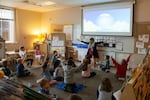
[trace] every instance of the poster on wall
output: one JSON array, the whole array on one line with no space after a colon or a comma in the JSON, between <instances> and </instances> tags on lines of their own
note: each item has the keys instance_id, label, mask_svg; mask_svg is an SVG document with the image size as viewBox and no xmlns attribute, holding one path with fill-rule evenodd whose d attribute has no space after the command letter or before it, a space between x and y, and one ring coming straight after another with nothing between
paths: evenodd
<instances>
[{"instance_id":1,"label":"poster on wall","mask_svg":"<svg viewBox=\"0 0 150 100\"><path fill-rule=\"evenodd\" d=\"M138 40L142 42L147 42L145 43L149 42L149 34L145 34L141 35L138 35Z\"/></svg>"},{"instance_id":2,"label":"poster on wall","mask_svg":"<svg viewBox=\"0 0 150 100\"><path fill-rule=\"evenodd\" d=\"M138 54L146 54L146 48L138 48Z\"/></svg>"},{"instance_id":3,"label":"poster on wall","mask_svg":"<svg viewBox=\"0 0 150 100\"><path fill-rule=\"evenodd\" d=\"M136 47L139 48L144 48L144 42L137 41L136 43Z\"/></svg>"},{"instance_id":4,"label":"poster on wall","mask_svg":"<svg viewBox=\"0 0 150 100\"><path fill-rule=\"evenodd\" d=\"M73 30L73 24L65 24L64 27L64 32L66 35L66 40L72 40Z\"/></svg>"},{"instance_id":5,"label":"poster on wall","mask_svg":"<svg viewBox=\"0 0 150 100\"><path fill-rule=\"evenodd\" d=\"M143 42L149 42L149 34L144 34L143 37Z\"/></svg>"}]
</instances>

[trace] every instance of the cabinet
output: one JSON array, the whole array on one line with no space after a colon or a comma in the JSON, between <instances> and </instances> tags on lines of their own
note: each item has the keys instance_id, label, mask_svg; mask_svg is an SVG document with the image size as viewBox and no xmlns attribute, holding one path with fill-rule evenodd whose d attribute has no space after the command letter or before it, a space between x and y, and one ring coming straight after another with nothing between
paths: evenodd
<instances>
[{"instance_id":1,"label":"cabinet","mask_svg":"<svg viewBox=\"0 0 150 100\"><path fill-rule=\"evenodd\" d=\"M51 49L50 54L52 54L55 49L62 57L65 57L66 47L66 37L65 33L52 33L51 36Z\"/></svg>"}]
</instances>

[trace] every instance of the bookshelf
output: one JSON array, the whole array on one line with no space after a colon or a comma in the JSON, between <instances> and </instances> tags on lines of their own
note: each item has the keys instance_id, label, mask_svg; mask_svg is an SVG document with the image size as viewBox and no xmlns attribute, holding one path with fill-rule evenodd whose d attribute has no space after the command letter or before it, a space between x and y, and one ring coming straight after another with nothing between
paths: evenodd
<instances>
[{"instance_id":1,"label":"bookshelf","mask_svg":"<svg viewBox=\"0 0 150 100\"><path fill-rule=\"evenodd\" d=\"M54 50L58 51L58 52L61 56L65 58L66 46L66 37L65 33L52 33L51 36L51 49L50 54L52 54Z\"/></svg>"}]
</instances>

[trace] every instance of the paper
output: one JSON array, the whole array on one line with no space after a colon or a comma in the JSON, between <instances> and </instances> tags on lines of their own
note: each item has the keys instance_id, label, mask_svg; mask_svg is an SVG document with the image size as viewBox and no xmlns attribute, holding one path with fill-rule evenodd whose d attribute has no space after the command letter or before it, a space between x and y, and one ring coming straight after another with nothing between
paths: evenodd
<instances>
[{"instance_id":1,"label":"paper","mask_svg":"<svg viewBox=\"0 0 150 100\"><path fill-rule=\"evenodd\" d=\"M138 54L146 54L146 48L138 48Z\"/></svg>"},{"instance_id":2,"label":"paper","mask_svg":"<svg viewBox=\"0 0 150 100\"><path fill-rule=\"evenodd\" d=\"M149 34L144 34L143 37L143 42L149 42Z\"/></svg>"},{"instance_id":3,"label":"paper","mask_svg":"<svg viewBox=\"0 0 150 100\"><path fill-rule=\"evenodd\" d=\"M138 35L138 39L139 41L143 41L143 35Z\"/></svg>"},{"instance_id":4,"label":"paper","mask_svg":"<svg viewBox=\"0 0 150 100\"><path fill-rule=\"evenodd\" d=\"M137 41L136 43L136 47L139 48L144 48L144 42Z\"/></svg>"},{"instance_id":5,"label":"paper","mask_svg":"<svg viewBox=\"0 0 150 100\"><path fill-rule=\"evenodd\" d=\"M73 25L71 24L66 24L68 25L64 25L64 32L66 35L66 40L72 40L73 29Z\"/></svg>"},{"instance_id":6,"label":"paper","mask_svg":"<svg viewBox=\"0 0 150 100\"><path fill-rule=\"evenodd\" d=\"M138 40L142 42L149 42L149 34L144 34L142 35L138 35Z\"/></svg>"},{"instance_id":7,"label":"paper","mask_svg":"<svg viewBox=\"0 0 150 100\"><path fill-rule=\"evenodd\" d=\"M59 39L59 37L57 36L53 36L53 41L58 41Z\"/></svg>"},{"instance_id":8,"label":"paper","mask_svg":"<svg viewBox=\"0 0 150 100\"><path fill-rule=\"evenodd\" d=\"M117 43L116 44L116 49L119 50L123 50L123 43L119 42Z\"/></svg>"}]
</instances>

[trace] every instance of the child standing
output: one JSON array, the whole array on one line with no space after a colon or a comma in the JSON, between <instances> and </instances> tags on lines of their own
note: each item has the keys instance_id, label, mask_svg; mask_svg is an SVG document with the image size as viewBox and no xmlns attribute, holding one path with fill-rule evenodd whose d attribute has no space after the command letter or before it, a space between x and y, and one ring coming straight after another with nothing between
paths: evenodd
<instances>
[{"instance_id":1,"label":"child standing","mask_svg":"<svg viewBox=\"0 0 150 100\"><path fill-rule=\"evenodd\" d=\"M65 80L64 79L64 71L62 67L61 62L60 60L56 60L54 64L54 73L53 74L54 80L61 81Z\"/></svg>"},{"instance_id":2,"label":"child standing","mask_svg":"<svg viewBox=\"0 0 150 100\"><path fill-rule=\"evenodd\" d=\"M110 68L110 60L109 62L110 56L108 55L106 55L104 59L105 59L100 65L100 66L102 70L102 71L106 71L107 69L107 73Z\"/></svg>"},{"instance_id":3,"label":"child standing","mask_svg":"<svg viewBox=\"0 0 150 100\"><path fill-rule=\"evenodd\" d=\"M30 73L26 68L25 70L24 66L22 62L22 59L19 58L17 61L17 76L20 77L26 76L30 75Z\"/></svg>"},{"instance_id":4,"label":"child standing","mask_svg":"<svg viewBox=\"0 0 150 100\"><path fill-rule=\"evenodd\" d=\"M111 100L112 96L112 90L113 88L111 82L109 78L103 78L101 83L98 89L98 100Z\"/></svg>"},{"instance_id":5,"label":"child standing","mask_svg":"<svg viewBox=\"0 0 150 100\"><path fill-rule=\"evenodd\" d=\"M117 80L119 78L125 78L126 76L126 72L128 64L130 58L130 54L125 61L125 59L122 59L122 61L120 65L112 56L111 58L113 62L116 67L117 72L116 70L116 76Z\"/></svg>"},{"instance_id":6,"label":"child standing","mask_svg":"<svg viewBox=\"0 0 150 100\"><path fill-rule=\"evenodd\" d=\"M91 72L91 68L92 64L91 61L91 57L88 55L87 54L83 60L84 65L83 63L84 66L82 66L82 77L85 77L90 78L95 76L97 74L95 72Z\"/></svg>"}]
</instances>

